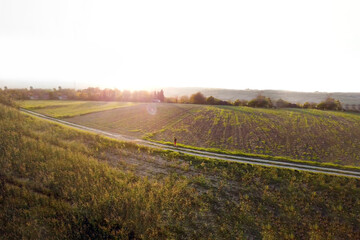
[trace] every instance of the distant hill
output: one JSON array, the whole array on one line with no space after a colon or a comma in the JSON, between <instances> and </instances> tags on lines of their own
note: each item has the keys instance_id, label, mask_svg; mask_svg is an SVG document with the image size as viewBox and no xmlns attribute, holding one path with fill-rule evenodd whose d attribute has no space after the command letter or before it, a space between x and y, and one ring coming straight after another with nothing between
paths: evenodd
<instances>
[{"instance_id":1,"label":"distant hill","mask_svg":"<svg viewBox=\"0 0 360 240\"><path fill-rule=\"evenodd\" d=\"M326 92L297 92L293 91L273 90L232 90L228 89L194 88L165 88L164 90L166 97L173 97L186 95L190 95L199 91L201 92L206 96L213 96L220 99L225 100L231 100L233 101L237 99L244 100L250 100L254 98L261 93L261 94L274 100L282 99L288 101L292 103L298 103L302 104L305 102L313 102L318 103L330 96L331 97L340 100L342 104L360 104L360 92L349 93L337 92L332 93Z\"/></svg>"}]
</instances>

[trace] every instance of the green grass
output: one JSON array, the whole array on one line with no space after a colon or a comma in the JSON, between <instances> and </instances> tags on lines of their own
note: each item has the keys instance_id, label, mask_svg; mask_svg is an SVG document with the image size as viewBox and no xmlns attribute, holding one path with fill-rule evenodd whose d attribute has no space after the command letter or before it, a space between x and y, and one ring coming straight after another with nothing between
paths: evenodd
<instances>
[{"instance_id":1,"label":"green grass","mask_svg":"<svg viewBox=\"0 0 360 240\"><path fill-rule=\"evenodd\" d=\"M136 105L136 103L113 102L97 101L70 101L48 100L26 100L24 101L18 101L19 106L26 109L33 110L46 115L58 118L62 118L78 116L86 114L91 113L119 108L131 106Z\"/></svg>"},{"instance_id":2,"label":"green grass","mask_svg":"<svg viewBox=\"0 0 360 240\"><path fill-rule=\"evenodd\" d=\"M185 145L203 148L215 148L223 151L279 157L324 163L330 163L344 165L360 166L360 143L360 115L335 112L327 112L316 110L303 110L299 111L291 109L253 109L245 107L203 107L193 115L190 115L172 127L153 132L152 140L161 141L172 141L172 137L176 136L179 142Z\"/></svg>"},{"instance_id":3,"label":"green grass","mask_svg":"<svg viewBox=\"0 0 360 240\"><path fill-rule=\"evenodd\" d=\"M256 154L246 153L239 151L234 151L224 150L213 148L204 148L196 147L188 145L180 144L177 143L177 147L180 149L183 148L191 152L191 150L205 151L206 152L224 154L231 156L248 157L258 158L260 159L280 161L280 162L297 163L307 165L311 165L316 166L333 168L340 169L349 170L360 171L360 167L353 166L349 165L344 165L329 163L318 162L314 161L304 160L293 159L286 157L279 157L261 154ZM160 141L152 140L150 135L149 137L145 137L146 140L171 146L175 144L172 142Z\"/></svg>"},{"instance_id":4,"label":"green grass","mask_svg":"<svg viewBox=\"0 0 360 240\"><path fill-rule=\"evenodd\" d=\"M0 105L0 215L0 231L4 239L126 239L131 235L143 239L307 239L360 239L360 181L356 179L235 163L218 160L213 160L139 146L129 142L120 142L82 131L75 130L22 114L16 110Z\"/></svg>"}]
</instances>

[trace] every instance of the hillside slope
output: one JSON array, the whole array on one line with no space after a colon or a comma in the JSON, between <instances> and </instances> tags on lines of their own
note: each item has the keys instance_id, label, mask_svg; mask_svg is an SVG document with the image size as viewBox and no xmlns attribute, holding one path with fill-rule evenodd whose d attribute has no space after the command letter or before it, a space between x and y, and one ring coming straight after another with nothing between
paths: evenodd
<instances>
[{"instance_id":1,"label":"hillside slope","mask_svg":"<svg viewBox=\"0 0 360 240\"><path fill-rule=\"evenodd\" d=\"M199 91L203 93L206 96L213 96L220 99L224 100L228 100L235 101L236 99L245 100L250 100L254 98L259 94L263 95L270 98L275 101L281 98L281 99L286 100L292 103L298 103L313 102L318 103L324 100L330 96L341 101L344 105L347 104L353 104L360 105L360 93L358 92L351 93L333 92L297 92L293 91L273 90L255 90L251 89L245 90L221 89L209 88L165 88L164 90L167 97L179 97L184 95L188 96L195 93Z\"/></svg>"},{"instance_id":2,"label":"hillside slope","mask_svg":"<svg viewBox=\"0 0 360 240\"><path fill-rule=\"evenodd\" d=\"M173 104L162 104L150 105L152 108L156 108L156 113L150 114L147 109L149 105L143 104L136 106L101 112L67 119L68 121L109 131L140 137L148 137L153 140L171 142L175 135L179 143L197 147L221 149L249 153L288 157L296 159L360 166L360 115L351 113L331 112L316 110L288 109L256 109L244 107L209 106Z\"/></svg>"},{"instance_id":3,"label":"hillside slope","mask_svg":"<svg viewBox=\"0 0 360 240\"><path fill-rule=\"evenodd\" d=\"M4 239L134 239L229 239L258 238L279 239L291 238L304 239L360 239L360 234L360 181L356 179L323 175L210 160L142 147L129 143L116 141L80 131L77 131L24 115L13 109L0 105L0 208L0 231Z\"/></svg>"}]
</instances>

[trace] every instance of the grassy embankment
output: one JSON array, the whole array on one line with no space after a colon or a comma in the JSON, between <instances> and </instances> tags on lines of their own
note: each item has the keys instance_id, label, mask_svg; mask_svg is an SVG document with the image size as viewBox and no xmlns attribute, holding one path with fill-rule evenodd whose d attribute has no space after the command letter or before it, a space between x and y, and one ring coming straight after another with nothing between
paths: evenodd
<instances>
[{"instance_id":1,"label":"grassy embankment","mask_svg":"<svg viewBox=\"0 0 360 240\"><path fill-rule=\"evenodd\" d=\"M360 239L360 181L356 179L300 172L288 170L217 161L142 147L129 143L116 141L68 128L24 115L15 110L0 105L0 177L0 206L0 231L6 239L30 238L34 239L53 238L63 239L74 238L126 238L133 236L144 239L193 238L220 239L251 238L278 239Z\"/></svg>"},{"instance_id":2,"label":"grassy embankment","mask_svg":"<svg viewBox=\"0 0 360 240\"><path fill-rule=\"evenodd\" d=\"M56 100L27 100L23 101L17 101L20 107L38 112L39 113L58 118L63 118L83 115L85 114L114 109L136 105L136 103L118 102L94 101L68 101L62 100L64 101Z\"/></svg>"},{"instance_id":3,"label":"grassy embankment","mask_svg":"<svg viewBox=\"0 0 360 240\"><path fill-rule=\"evenodd\" d=\"M66 119L69 121L113 132L145 138L164 143L171 143L174 136L178 139L179 144L185 147L232 154L249 156L286 161L306 161L313 164L324 165L323 163L346 166L360 167L360 114L314 110L292 109L256 109L244 107L207 106L174 104L138 104L138 105L90 114ZM149 106L156 106L156 114L152 115L152 111ZM50 114L50 110L41 109L43 114ZM56 107L51 109L56 115Z\"/></svg>"}]
</instances>

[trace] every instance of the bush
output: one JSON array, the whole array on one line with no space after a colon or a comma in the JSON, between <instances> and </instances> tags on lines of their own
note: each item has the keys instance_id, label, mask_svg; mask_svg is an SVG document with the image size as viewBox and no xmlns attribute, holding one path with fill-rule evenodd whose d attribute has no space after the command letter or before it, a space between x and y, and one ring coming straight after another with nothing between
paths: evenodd
<instances>
[{"instance_id":1,"label":"bush","mask_svg":"<svg viewBox=\"0 0 360 240\"><path fill-rule=\"evenodd\" d=\"M218 99L213 97L214 96L211 96L206 99L206 104L213 105L233 105L230 102L223 100Z\"/></svg>"},{"instance_id":2,"label":"bush","mask_svg":"<svg viewBox=\"0 0 360 240\"><path fill-rule=\"evenodd\" d=\"M248 106L251 107L268 108L274 107L273 106L271 99L261 95L258 95L256 98L249 101Z\"/></svg>"},{"instance_id":3,"label":"bush","mask_svg":"<svg viewBox=\"0 0 360 240\"><path fill-rule=\"evenodd\" d=\"M286 108L290 107L290 105L291 103L286 101L282 99L278 99L280 100L277 100L275 104L277 106L275 107L282 108Z\"/></svg>"},{"instance_id":4,"label":"bush","mask_svg":"<svg viewBox=\"0 0 360 240\"><path fill-rule=\"evenodd\" d=\"M302 107L308 109L315 109L317 105L316 103L310 102L312 103L306 102L305 102Z\"/></svg>"},{"instance_id":5,"label":"bush","mask_svg":"<svg viewBox=\"0 0 360 240\"><path fill-rule=\"evenodd\" d=\"M1 103L8 106L12 107L16 107L16 105L12 98L5 92L7 91L0 91L0 103Z\"/></svg>"},{"instance_id":6,"label":"bush","mask_svg":"<svg viewBox=\"0 0 360 240\"><path fill-rule=\"evenodd\" d=\"M240 100L238 99L234 101L233 105L236 106L248 106L248 101L246 100Z\"/></svg>"},{"instance_id":7,"label":"bush","mask_svg":"<svg viewBox=\"0 0 360 240\"><path fill-rule=\"evenodd\" d=\"M204 104L206 103L206 99L204 95L201 92L197 92L197 93L191 95L190 99L190 103L197 104Z\"/></svg>"},{"instance_id":8,"label":"bush","mask_svg":"<svg viewBox=\"0 0 360 240\"><path fill-rule=\"evenodd\" d=\"M180 103L190 103L190 100L188 96L184 95L185 96L181 96L180 99Z\"/></svg>"},{"instance_id":9,"label":"bush","mask_svg":"<svg viewBox=\"0 0 360 240\"><path fill-rule=\"evenodd\" d=\"M324 101L318 104L317 107L318 109L325 110L342 110L342 107L340 101L329 97Z\"/></svg>"}]
</instances>

